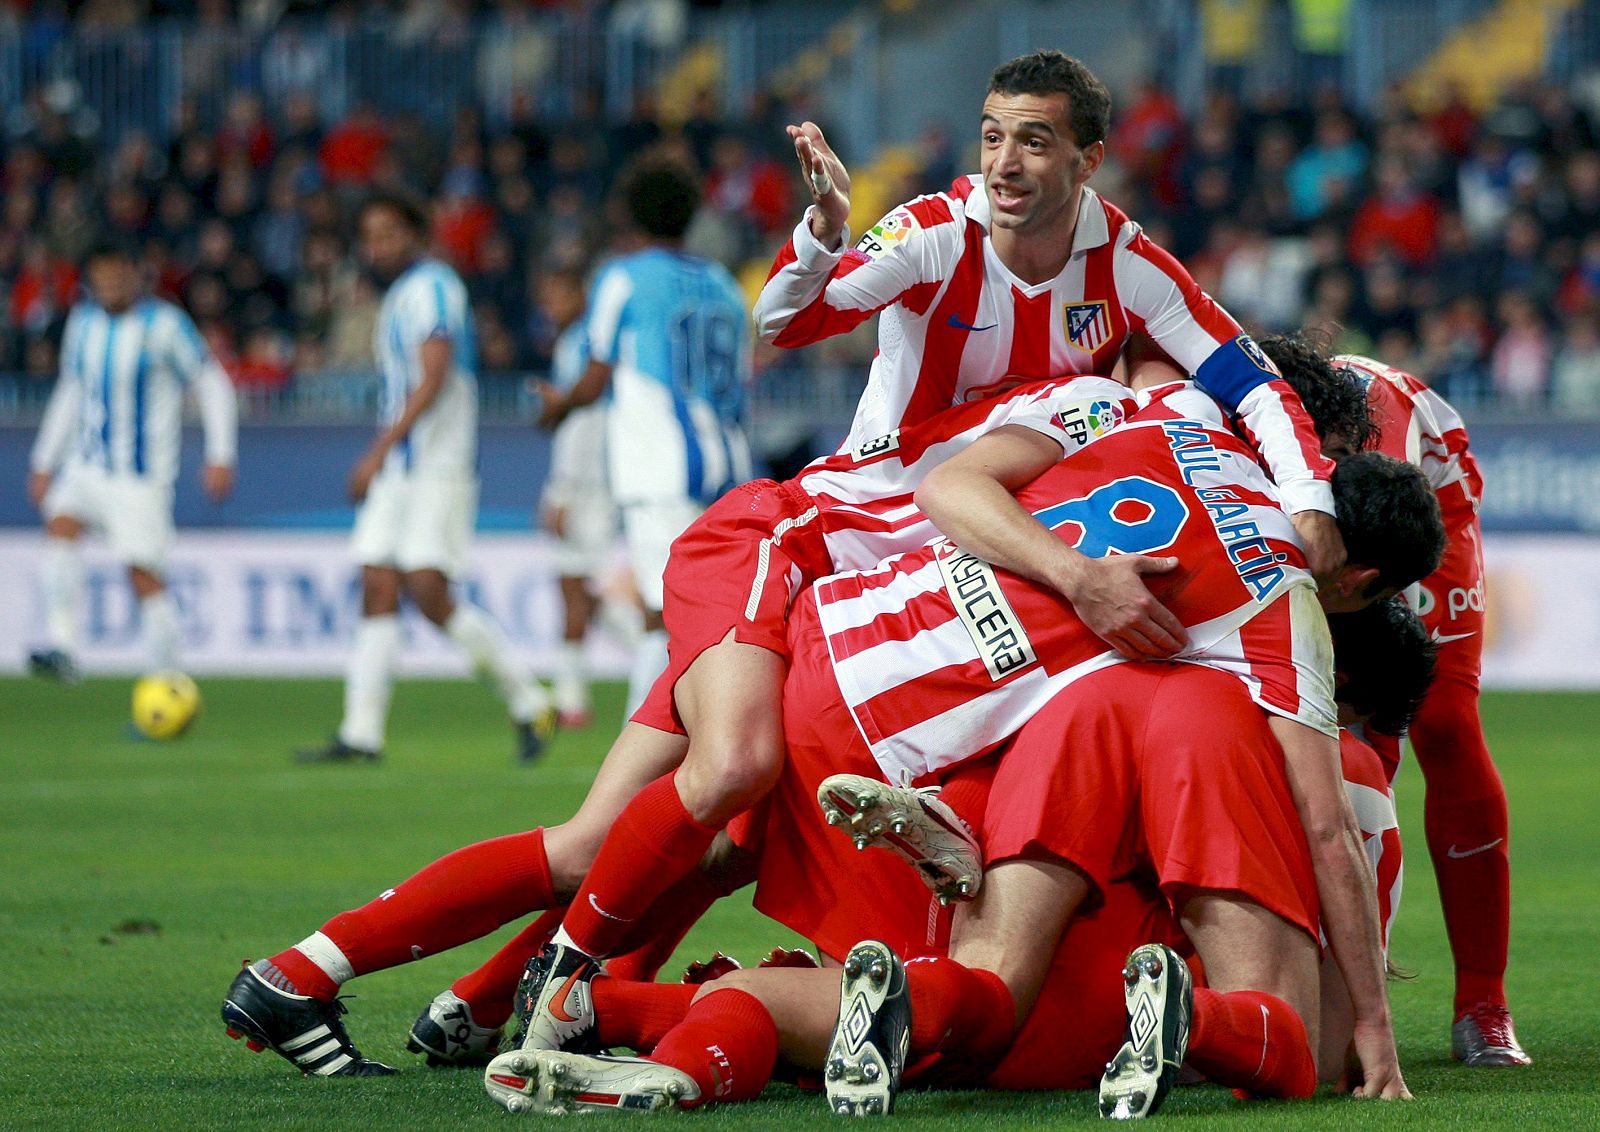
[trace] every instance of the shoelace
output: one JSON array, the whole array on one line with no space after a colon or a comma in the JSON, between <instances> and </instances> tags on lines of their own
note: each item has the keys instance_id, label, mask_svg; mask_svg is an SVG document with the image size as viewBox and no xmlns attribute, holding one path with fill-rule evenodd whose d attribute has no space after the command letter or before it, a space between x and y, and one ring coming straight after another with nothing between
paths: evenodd
<instances>
[{"instance_id":1,"label":"shoelace","mask_svg":"<svg viewBox=\"0 0 1600 1132\"><path fill-rule=\"evenodd\" d=\"M1508 1009L1502 1006L1486 1005L1473 1011L1471 1016L1477 1024L1486 1044L1493 1047L1510 1048L1516 1044L1511 1027L1511 1020Z\"/></svg>"}]
</instances>

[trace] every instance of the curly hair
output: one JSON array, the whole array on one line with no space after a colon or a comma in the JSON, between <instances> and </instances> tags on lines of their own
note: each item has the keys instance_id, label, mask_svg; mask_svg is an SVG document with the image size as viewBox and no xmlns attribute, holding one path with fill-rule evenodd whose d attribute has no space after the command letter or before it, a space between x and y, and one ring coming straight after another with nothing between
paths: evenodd
<instances>
[{"instance_id":1,"label":"curly hair","mask_svg":"<svg viewBox=\"0 0 1600 1132\"><path fill-rule=\"evenodd\" d=\"M1354 374L1332 366L1328 346L1303 332L1298 334L1276 334L1258 338L1258 343L1299 397L1320 437L1326 442L1330 439L1343 440L1354 452L1367 448L1374 440L1377 429L1363 384Z\"/></svg>"},{"instance_id":2,"label":"curly hair","mask_svg":"<svg viewBox=\"0 0 1600 1132\"><path fill-rule=\"evenodd\" d=\"M378 191L368 196L362 204L362 213L375 209L385 209L394 214L413 234L422 235L428 233L429 217L426 205L406 193L395 191Z\"/></svg>"},{"instance_id":3,"label":"curly hair","mask_svg":"<svg viewBox=\"0 0 1600 1132\"><path fill-rule=\"evenodd\" d=\"M1336 517L1350 563L1378 569L1378 576L1369 590L1399 589L1421 580L1437 568L1445 548L1445 530L1434 490L1418 467L1370 450L1341 457L1337 463L1332 480Z\"/></svg>"},{"instance_id":4,"label":"curly hair","mask_svg":"<svg viewBox=\"0 0 1600 1132\"><path fill-rule=\"evenodd\" d=\"M629 216L649 236L657 239L680 240L687 230L700 203L700 186L693 174L677 162L662 158L646 158L635 163L624 175L621 185L621 196Z\"/></svg>"},{"instance_id":5,"label":"curly hair","mask_svg":"<svg viewBox=\"0 0 1600 1132\"><path fill-rule=\"evenodd\" d=\"M1344 679L1335 697L1363 717L1369 730L1395 736L1403 734L1418 710L1434 678L1438 646L1430 638L1419 616L1399 596L1384 600L1358 612L1331 615L1328 620L1334 641L1335 667Z\"/></svg>"},{"instance_id":6,"label":"curly hair","mask_svg":"<svg viewBox=\"0 0 1600 1132\"><path fill-rule=\"evenodd\" d=\"M1069 124L1077 144L1081 149L1104 140L1110 127L1111 97L1106 87L1083 62L1057 50L1043 49L1013 59L1001 65L991 74L989 93L1035 95L1066 94Z\"/></svg>"}]
</instances>

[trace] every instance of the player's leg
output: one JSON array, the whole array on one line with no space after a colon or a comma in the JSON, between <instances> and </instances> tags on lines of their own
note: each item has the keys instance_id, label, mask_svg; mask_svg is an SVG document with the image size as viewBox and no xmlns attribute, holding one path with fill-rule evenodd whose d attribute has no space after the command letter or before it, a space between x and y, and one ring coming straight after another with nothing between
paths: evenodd
<instances>
[{"instance_id":1,"label":"player's leg","mask_svg":"<svg viewBox=\"0 0 1600 1132\"><path fill-rule=\"evenodd\" d=\"M148 663L152 671L172 670L178 667L177 653L179 632L176 607L161 575L144 566L129 566L129 579L139 604L140 632Z\"/></svg>"},{"instance_id":2,"label":"player's leg","mask_svg":"<svg viewBox=\"0 0 1600 1132\"><path fill-rule=\"evenodd\" d=\"M77 661L79 649L79 614L83 585L83 572L80 543L85 524L74 515L61 510L58 482L47 495L44 506L46 541L41 580L45 611L46 647L30 652L29 661L33 673L69 683L79 680Z\"/></svg>"},{"instance_id":3,"label":"player's leg","mask_svg":"<svg viewBox=\"0 0 1600 1132\"><path fill-rule=\"evenodd\" d=\"M102 520L113 554L128 565L129 578L138 602L141 639L152 672L178 668L179 628L175 603L165 585L165 567L174 537L172 487L148 483L133 477L110 477L106 484L106 511Z\"/></svg>"},{"instance_id":4,"label":"player's leg","mask_svg":"<svg viewBox=\"0 0 1600 1132\"><path fill-rule=\"evenodd\" d=\"M634 579L644 611L642 633L637 643L629 675L626 714L631 717L642 704L668 663L668 636L662 614L665 600L665 574L672 543L705 509L689 499L663 499L644 503L632 503L621 508L623 532Z\"/></svg>"},{"instance_id":5,"label":"player's leg","mask_svg":"<svg viewBox=\"0 0 1600 1132\"><path fill-rule=\"evenodd\" d=\"M1196 987L1187 1049L1188 1061L1211 1080L1261 1097L1304 1097L1314 1091L1317 1076L1310 1036L1320 1034L1320 950L1316 940L1300 927L1234 894L1199 893L1184 902L1179 919L1205 967L1207 986Z\"/></svg>"},{"instance_id":6,"label":"player's leg","mask_svg":"<svg viewBox=\"0 0 1600 1132\"><path fill-rule=\"evenodd\" d=\"M1498 1066L1530 1063L1516 1038L1506 1003L1504 979L1508 953L1511 904L1508 807L1504 787L1488 749L1479 712L1479 679L1485 622L1485 592L1477 523L1452 540L1441 568L1424 583L1433 602L1423 618L1439 648L1435 680L1411 726L1410 740L1425 781L1425 830L1456 970L1452 1043L1454 1056L1471 1066Z\"/></svg>"},{"instance_id":7,"label":"player's leg","mask_svg":"<svg viewBox=\"0 0 1600 1132\"><path fill-rule=\"evenodd\" d=\"M553 687L559 722L563 727L587 727L591 717L588 671L584 651L584 643L588 627L596 614L598 601L590 589L590 580L587 576L563 574L557 578L563 605L563 630Z\"/></svg>"},{"instance_id":8,"label":"player's leg","mask_svg":"<svg viewBox=\"0 0 1600 1132\"><path fill-rule=\"evenodd\" d=\"M515 653L500 627L481 609L471 603L454 601L449 580L460 576L465 567L476 510L477 485L472 479L417 479L397 547L397 562L404 574L405 591L425 617L441 629L468 654L475 671L485 677L500 695L519 734L519 756L526 762L538 756L554 727L554 711L547 693Z\"/></svg>"}]
</instances>

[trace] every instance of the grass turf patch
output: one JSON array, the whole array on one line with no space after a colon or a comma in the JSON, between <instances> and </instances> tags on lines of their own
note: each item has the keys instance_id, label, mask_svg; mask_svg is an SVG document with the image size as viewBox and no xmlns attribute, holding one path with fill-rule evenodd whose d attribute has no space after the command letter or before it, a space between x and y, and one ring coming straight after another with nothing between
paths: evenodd
<instances>
[{"instance_id":1,"label":"grass turf patch","mask_svg":"<svg viewBox=\"0 0 1600 1132\"><path fill-rule=\"evenodd\" d=\"M340 691L335 681L213 680L204 682L205 712L191 735L168 745L125 738L129 684L96 679L74 689L18 680L0 680L0 941L0 1128L224 1127L294 1129L503 1126L510 1118L484 1098L477 1071L430 1071L401 1050L409 1025L430 998L514 931L354 983L350 1031L365 1053L402 1068L397 1078L359 1081L304 1080L273 1054L253 1056L223 1035L217 1007L241 959L268 954L302 938L333 913L366 901L433 858L468 842L561 819L576 807L611 736L606 724L559 736L537 766L515 765L513 734L484 690L461 682L408 682L398 687L387 758L380 766L295 767L289 749L325 738L338 714ZM1418 977L1392 987L1403 1061L1416 1103L1387 1107L1324 1096L1301 1105L1245 1104L1215 1086L1178 1090L1158 1119L1184 1118L1184 1127L1592 1127L1600 1107L1600 1008L1586 964L1600 890L1600 766L1591 753L1600 696L1487 695L1483 716L1511 798L1515 896L1510 995L1521 1038L1537 1062L1531 1071L1464 1071L1448 1061L1451 968L1421 830L1421 778L1409 762L1398 784L1411 854L1393 956ZM907 1093L893 1120L906 1128L1037 1127L1098 1118L1089 1094ZM713 909L666 972L719 947L748 963L792 938L735 898ZM833 1126L819 1098L776 1086L758 1103L665 1118L720 1128ZM621 691L602 687L598 717L618 718Z\"/></svg>"}]
</instances>

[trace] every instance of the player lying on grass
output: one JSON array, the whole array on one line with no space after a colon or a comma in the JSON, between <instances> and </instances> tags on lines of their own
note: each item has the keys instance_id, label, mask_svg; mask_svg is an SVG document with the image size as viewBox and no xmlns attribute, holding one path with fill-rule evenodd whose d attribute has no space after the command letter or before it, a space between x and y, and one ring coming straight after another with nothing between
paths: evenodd
<instances>
[{"instance_id":1,"label":"player lying on grass","mask_svg":"<svg viewBox=\"0 0 1600 1132\"><path fill-rule=\"evenodd\" d=\"M685 927L721 892L690 875L718 826L759 799L776 775L783 748L775 721L786 652L783 624L793 594L815 578L852 564L869 565L940 534L913 504L913 492L931 467L985 434L1006 426L1047 436L1048 465L1094 440L1135 408L1126 387L1103 378L1078 378L1019 387L987 401L964 405L855 451L821 459L786 484L760 480L737 489L709 510L679 541L667 568L665 609L673 659L656 695L618 737L577 816L559 826L480 843L449 855L368 905L333 918L321 931L236 979L228 1010L231 1030L274 1048L322 1025L337 1026L341 1046L316 1058L290 1058L299 1066L342 1073L388 1071L356 1053L328 1005L347 979L467 942L526 912L567 902L591 874L577 901L590 920L573 928L595 955L620 950L627 924L657 897L681 906ZM1182 644L1182 626L1153 600L1141 578L1172 563L1133 554L1103 561L1067 551L1047 579L1069 598L1086 624L1131 654L1167 653ZM463 1009L463 999L447 991L420 1018L414 1036L433 1056L455 1057L464 1045L449 1036L463 1032L476 1052L486 1048L500 1020L482 1026ZM507 968L511 985L541 941L516 943L511 956L459 989L467 992ZM650 845L659 868L641 871L633 855L639 843ZM291 1022L247 1022L274 1012L290 1012ZM603 841L613 852L596 862ZM262 1000L244 1006L240 994Z\"/></svg>"},{"instance_id":2,"label":"player lying on grass","mask_svg":"<svg viewBox=\"0 0 1600 1132\"><path fill-rule=\"evenodd\" d=\"M650 1051L647 1059L526 1051L501 1057L487 1078L491 1093L516 1112L647 1107L749 1098L760 1092L777 1059L825 1072L831 1102L838 1111L887 1112L907 1056L916 1081L948 1087L1079 1088L1094 1084L1132 1014L1159 1022L1115 1057L1102 1108L1136 1116L1154 1110L1183 1059L1212 1079L1262 1097L1310 1094L1318 1011L1315 904L1301 896L1311 866L1276 748L1239 681L1199 666L1130 664L1100 672L1072 685L1030 722L996 769L991 759L966 764L947 788L991 848L1026 843L1026 854L1002 853L976 902L959 908L948 955L927 937L926 895L908 872L844 850L819 827L805 788L773 800L810 832L797 841L793 827L772 828L764 852L843 890L873 897L847 904L817 939L825 954L844 955L850 939L868 930L919 956L902 968L891 947L874 942L850 950L841 995L838 971L741 971L699 988L594 980L595 1044ZM1390 601L1359 634L1340 628L1340 666L1389 678L1341 680L1341 693L1362 697L1340 711L1376 714L1385 726L1402 726L1431 673L1431 649L1409 610ZM1399 874L1393 808L1365 804L1383 777L1370 748L1346 743L1344 787L1360 804L1373 869L1381 879ZM1060 763L1079 787L1090 776L1117 807L1066 802L1084 828L1041 818L1058 792L1005 779ZM1188 953L1193 940L1210 982L1193 988L1172 947ZM1341 1059L1351 1029L1323 1022L1322 1047ZM1087 907L1063 926L1061 898L1087 886ZM1155 861L1162 891L1153 890L1133 860L1144 851ZM796 746L796 765L822 753L821 747ZM1182 933L1167 910L1168 897L1182 916ZM1117 806L1131 802L1142 824Z\"/></svg>"},{"instance_id":3,"label":"player lying on grass","mask_svg":"<svg viewBox=\"0 0 1600 1132\"><path fill-rule=\"evenodd\" d=\"M923 780L1003 742L1073 680L1122 660L1086 631L1059 597L944 543L901 556L876 569L825 579L800 601L790 623L793 665L786 695L810 698L802 710L786 704L786 719L814 729L820 719L833 721L825 736L787 734L791 755L808 740L830 757L891 779ZM1185 623L1190 641L1185 658L1242 674L1262 706L1334 733L1327 631L1293 534L1252 451L1227 430L1215 403L1188 385L1174 385L1123 426L1022 489L1016 498L1067 542L1091 553L1171 551L1185 564L1181 574L1155 579L1155 591ZM1364 453L1346 460L1335 477L1346 542L1377 566L1347 565L1325 597L1336 608L1384 596L1433 568L1442 536L1436 505L1420 474L1395 461ZM526 1046L550 1048L582 1039L584 970L552 979L554 947L531 967ZM787 915L801 933L819 938L844 901L812 876L762 886L805 905ZM1357 932L1334 939L1352 966L1363 945ZM1369 979L1361 1006L1383 1016L1379 981L1374 1005ZM809 663L821 665L813 691L801 678ZM802 641L811 621L827 649ZM981 459L979 444L957 459ZM876 767L856 737L869 744Z\"/></svg>"}]
</instances>

